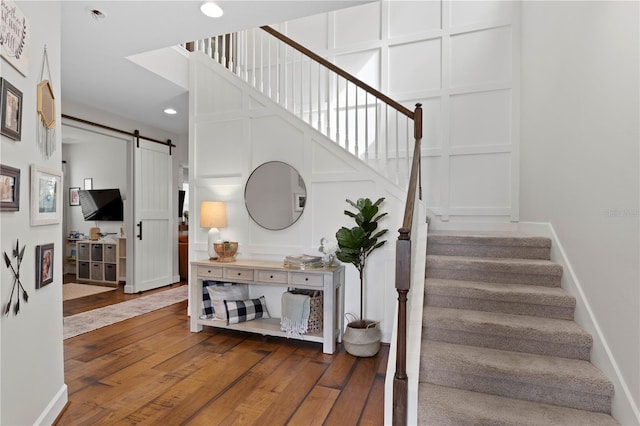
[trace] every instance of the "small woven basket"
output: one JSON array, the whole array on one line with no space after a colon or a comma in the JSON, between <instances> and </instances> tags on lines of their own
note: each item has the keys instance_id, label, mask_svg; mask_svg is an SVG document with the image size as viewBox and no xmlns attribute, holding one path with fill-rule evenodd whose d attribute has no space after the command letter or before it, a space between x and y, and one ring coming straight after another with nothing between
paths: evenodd
<instances>
[{"instance_id":1,"label":"small woven basket","mask_svg":"<svg viewBox=\"0 0 640 426\"><path fill-rule=\"evenodd\" d=\"M297 289L293 289L289 292L296 294L302 294L310 296L310 309L308 323L307 333L315 333L323 331L323 291L315 290Z\"/></svg>"}]
</instances>

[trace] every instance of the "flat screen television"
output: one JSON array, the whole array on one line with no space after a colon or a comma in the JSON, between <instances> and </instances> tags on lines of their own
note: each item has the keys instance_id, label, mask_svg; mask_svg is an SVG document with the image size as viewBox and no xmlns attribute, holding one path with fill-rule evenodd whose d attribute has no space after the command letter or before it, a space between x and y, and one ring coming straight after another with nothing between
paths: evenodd
<instances>
[{"instance_id":1,"label":"flat screen television","mask_svg":"<svg viewBox=\"0 0 640 426\"><path fill-rule=\"evenodd\" d=\"M85 221L123 221L123 204L119 189L105 189L83 190L79 190L79 198L82 211Z\"/></svg>"}]
</instances>

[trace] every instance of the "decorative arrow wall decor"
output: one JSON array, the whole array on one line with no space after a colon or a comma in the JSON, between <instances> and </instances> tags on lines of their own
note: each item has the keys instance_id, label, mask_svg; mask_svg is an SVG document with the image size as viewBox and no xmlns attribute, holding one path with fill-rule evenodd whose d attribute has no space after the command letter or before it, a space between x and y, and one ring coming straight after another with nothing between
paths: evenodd
<instances>
[{"instance_id":1,"label":"decorative arrow wall decor","mask_svg":"<svg viewBox=\"0 0 640 426\"><path fill-rule=\"evenodd\" d=\"M8 316L11 310L11 307L17 287L16 300L13 309L14 315L18 314L20 310L20 291L22 291L22 298L26 304L29 297L20 280L20 268L23 258L26 246L26 245L19 249L19 240L16 240L16 244L15 249L13 249L12 257L18 260L15 268L6 252L4 252L4 258L7 268L10 268L13 274L13 284L8 303L4 306L3 312L5 316Z\"/></svg>"}]
</instances>

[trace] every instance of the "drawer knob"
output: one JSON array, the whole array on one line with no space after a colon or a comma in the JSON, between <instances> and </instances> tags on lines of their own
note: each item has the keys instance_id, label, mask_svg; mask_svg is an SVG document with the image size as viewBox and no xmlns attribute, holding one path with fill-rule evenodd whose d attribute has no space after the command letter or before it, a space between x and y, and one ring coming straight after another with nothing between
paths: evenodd
<instances>
[{"instance_id":1,"label":"drawer knob","mask_svg":"<svg viewBox=\"0 0 640 426\"><path fill-rule=\"evenodd\" d=\"M211 273L211 270L208 270L207 273Z\"/></svg>"},{"instance_id":2,"label":"drawer knob","mask_svg":"<svg viewBox=\"0 0 640 426\"><path fill-rule=\"evenodd\" d=\"M306 276L305 281L308 281L310 279L307 277Z\"/></svg>"},{"instance_id":3,"label":"drawer knob","mask_svg":"<svg viewBox=\"0 0 640 426\"><path fill-rule=\"evenodd\" d=\"M270 275L270 279L273 279L275 277L272 275Z\"/></svg>"},{"instance_id":4,"label":"drawer knob","mask_svg":"<svg viewBox=\"0 0 640 426\"><path fill-rule=\"evenodd\" d=\"M239 272L238 271L237 276L241 276L241 272Z\"/></svg>"}]
</instances>

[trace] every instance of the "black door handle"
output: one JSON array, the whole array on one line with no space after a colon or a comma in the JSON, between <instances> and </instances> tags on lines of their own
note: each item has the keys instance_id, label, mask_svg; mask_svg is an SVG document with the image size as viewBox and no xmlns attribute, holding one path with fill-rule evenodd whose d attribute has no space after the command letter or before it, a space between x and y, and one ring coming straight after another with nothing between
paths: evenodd
<instances>
[{"instance_id":1,"label":"black door handle","mask_svg":"<svg viewBox=\"0 0 640 426\"><path fill-rule=\"evenodd\" d=\"M139 229L139 234L137 236L138 239L141 240L142 240L142 232L143 228L142 225L142 221L140 221L137 225L137 226Z\"/></svg>"}]
</instances>

